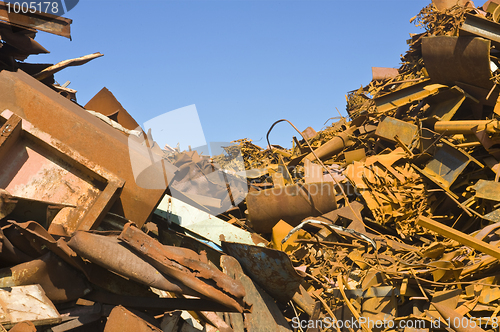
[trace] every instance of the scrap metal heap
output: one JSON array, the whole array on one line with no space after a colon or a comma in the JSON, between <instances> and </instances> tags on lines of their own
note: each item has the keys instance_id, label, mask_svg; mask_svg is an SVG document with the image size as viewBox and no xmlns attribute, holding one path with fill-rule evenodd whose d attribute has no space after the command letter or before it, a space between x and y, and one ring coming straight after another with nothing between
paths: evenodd
<instances>
[{"instance_id":1,"label":"scrap metal heap","mask_svg":"<svg viewBox=\"0 0 500 332\"><path fill-rule=\"evenodd\" d=\"M264 150L247 139L235 141L223 154L209 158L194 152L159 147L150 133L145 133L106 87L83 107L76 102L76 91L56 83L53 75L59 70L103 56L98 53L53 64L30 64L23 62L30 54L48 52L33 39L38 30L69 37L71 20L40 13L6 14L6 4L0 3L0 315L0 329L15 331L233 331L237 332L274 331L475 331L498 330L500 307L500 126L500 0L493 0L477 8L471 1L435 0L412 19L426 31L412 37L399 69L373 67L373 81L347 94L347 118L342 117L319 133L309 127L294 138L292 150L270 144L270 132L281 120L272 125L267 135L268 147Z\"/></svg>"},{"instance_id":2,"label":"scrap metal heap","mask_svg":"<svg viewBox=\"0 0 500 332\"><path fill-rule=\"evenodd\" d=\"M381 330L369 324L379 321L395 321L392 328L385 325L386 330L398 330L398 322L412 321L423 329L438 330L448 327L456 331L472 330L473 325L486 330L496 328L500 309L498 276L500 209L500 125L499 71L500 4L490 0L478 9L469 1L434 1L411 20L425 28L425 32L411 36L409 51L403 56L401 68L372 68L373 80L367 85L349 93L347 97L347 111L350 121L343 118L318 134L310 128L301 133L301 140L294 139L294 148L287 150L274 146L265 150L248 149L249 142L240 142L243 151L252 152L244 157L246 166L252 167L255 159L269 171L257 173L247 198L247 225L259 232L272 234L271 246L287 253L296 269L305 274L304 288L319 304L315 312L308 312L297 303L313 320L336 317L341 323L364 316L362 330ZM303 214L289 211L290 199L282 196L277 187L292 189L294 185L304 189L290 192L311 204L302 208ZM337 206L326 210L320 201L329 192L317 187L312 191L311 184L329 181L335 186ZM273 149L278 162L261 157L263 152Z\"/></svg>"}]
</instances>

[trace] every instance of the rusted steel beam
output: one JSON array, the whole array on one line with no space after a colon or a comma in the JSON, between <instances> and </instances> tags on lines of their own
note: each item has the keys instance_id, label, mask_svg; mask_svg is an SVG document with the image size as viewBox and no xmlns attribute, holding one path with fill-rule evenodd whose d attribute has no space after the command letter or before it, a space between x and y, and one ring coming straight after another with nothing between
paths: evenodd
<instances>
[{"instance_id":1,"label":"rusted steel beam","mask_svg":"<svg viewBox=\"0 0 500 332\"><path fill-rule=\"evenodd\" d=\"M383 113L396 109L401 106L407 105L412 102L420 100L428 96L432 95L437 94L439 89L447 86L439 84L430 84L430 80L426 80L421 82L401 89L381 96L374 99L378 112Z\"/></svg>"},{"instance_id":2,"label":"rusted steel beam","mask_svg":"<svg viewBox=\"0 0 500 332\"><path fill-rule=\"evenodd\" d=\"M212 300L237 310L242 313L244 309L243 305L234 299L235 298L242 300L245 295L245 290L241 284L224 274L213 265L209 265L207 261L202 261L199 255L193 251L187 249L168 246L165 246L156 240L150 237L130 223L125 226L119 238L125 242L142 255L154 266L162 272L169 276L178 280L188 287ZM201 278L214 281L218 288L214 287L198 278Z\"/></svg>"},{"instance_id":3,"label":"rusted steel beam","mask_svg":"<svg viewBox=\"0 0 500 332\"><path fill-rule=\"evenodd\" d=\"M71 38L70 27L73 20L59 16L41 12L29 13L15 13L12 7L10 8L10 12L6 2L0 1L0 21L4 21L18 27L43 31L68 38ZM13 6L12 2L10 6Z\"/></svg>"},{"instance_id":4,"label":"rusted steel beam","mask_svg":"<svg viewBox=\"0 0 500 332\"><path fill-rule=\"evenodd\" d=\"M9 72L4 70L0 72L0 110L8 109L30 122L36 127L69 146L91 162L107 170L126 181L117 200L110 211L135 222L138 226L142 226L154 210L165 193L166 189L145 189L137 185L131 165L127 136L105 123L74 103L65 98L34 78L21 71ZM142 155L131 150L132 158L137 158L138 162L150 163L150 161Z\"/></svg>"},{"instance_id":5,"label":"rusted steel beam","mask_svg":"<svg viewBox=\"0 0 500 332\"><path fill-rule=\"evenodd\" d=\"M321 312L321 302L319 301L317 301L314 306L313 312L311 316L310 317L310 321L311 321L315 322L319 320ZM317 325L316 323L315 325L307 328L306 332L320 332L321 330Z\"/></svg>"},{"instance_id":6,"label":"rusted steel beam","mask_svg":"<svg viewBox=\"0 0 500 332\"><path fill-rule=\"evenodd\" d=\"M7 120L2 126L0 132L0 146L4 147L4 149L10 149L14 145L16 141L21 135L22 129L21 118L17 116L10 116ZM0 153L0 156L4 156Z\"/></svg>"},{"instance_id":7,"label":"rusted steel beam","mask_svg":"<svg viewBox=\"0 0 500 332\"><path fill-rule=\"evenodd\" d=\"M198 276L199 276L205 279L213 279L219 287L237 297L244 297L245 293L240 284L229 278L219 270L212 265L209 265L206 256L202 256L190 249L179 247L169 246L163 245L146 234L136 227L132 226L132 224L128 222L119 238L131 245L135 243L149 242L153 242L155 246L171 260L176 262L192 270L198 271Z\"/></svg>"},{"instance_id":8,"label":"rusted steel beam","mask_svg":"<svg viewBox=\"0 0 500 332\"><path fill-rule=\"evenodd\" d=\"M467 98L477 103L480 102L462 89L457 86L454 86L449 89L441 91L439 94L427 98L426 101L430 106L428 110L425 112L426 116L438 119L438 120L447 121L451 120L458 110L462 105Z\"/></svg>"},{"instance_id":9,"label":"rusted steel beam","mask_svg":"<svg viewBox=\"0 0 500 332\"><path fill-rule=\"evenodd\" d=\"M249 192L246 199L247 203L249 219L254 230L260 233L271 233L272 227L282 219L293 226L298 225L304 218L312 216L319 216L337 208L333 181L320 183L296 184L283 187Z\"/></svg>"},{"instance_id":10,"label":"rusted steel beam","mask_svg":"<svg viewBox=\"0 0 500 332\"><path fill-rule=\"evenodd\" d=\"M500 260L500 248L479 240L469 235L452 228L425 216L420 216L417 223L419 225L430 230L434 231L439 234L447 237L460 243L468 246L479 251L494 257Z\"/></svg>"},{"instance_id":11,"label":"rusted steel beam","mask_svg":"<svg viewBox=\"0 0 500 332\"><path fill-rule=\"evenodd\" d=\"M460 29L460 35L471 35L480 37L491 40L492 45L496 47L500 47L500 24L485 18L481 16L472 14L466 13L466 19L463 23Z\"/></svg>"},{"instance_id":12,"label":"rusted steel beam","mask_svg":"<svg viewBox=\"0 0 500 332\"><path fill-rule=\"evenodd\" d=\"M435 123L434 127L434 131L451 135L454 134L473 134L477 131L485 131L489 133L496 133L500 132L500 120L456 120L454 121L439 121Z\"/></svg>"}]
</instances>

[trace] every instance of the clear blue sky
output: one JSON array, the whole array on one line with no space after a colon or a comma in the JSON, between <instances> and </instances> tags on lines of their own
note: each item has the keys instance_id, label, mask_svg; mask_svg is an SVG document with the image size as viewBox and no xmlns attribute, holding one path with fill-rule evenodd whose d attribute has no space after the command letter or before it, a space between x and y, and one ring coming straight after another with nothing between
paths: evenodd
<instances>
[{"instance_id":1,"label":"clear blue sky","mask_svg":"<svg viewBox=\"0 0 500 332\"><path fill-rule=\"evenodd\" d=\"M71 80L70 88L76 89L78 102L83 105L105 85L140 124L166 112L195 104L207 142L248 138L265 148L265 134L273 122L282 118L290 119L301 131L309 126L319 131L327 119L338 116L337 107L345 116L345 93L371 81L371 67L399 67L400 57L408 48L406 41L411 33L422 32L408 21L431 1L412 0L328 1L301 0L281 1L274 0L192 1L148 0L144 1L80 0L79 4L65 16L73 19L71 40L42 32L38 33L36 40L49 50L51 54L28 57L28 62L51 63L100 51L104 56L79 67L68 68L55 75L60 84ZM282 123L271 134L271 143L290 147L294 130Z\"/></svg>"}]
</instances>

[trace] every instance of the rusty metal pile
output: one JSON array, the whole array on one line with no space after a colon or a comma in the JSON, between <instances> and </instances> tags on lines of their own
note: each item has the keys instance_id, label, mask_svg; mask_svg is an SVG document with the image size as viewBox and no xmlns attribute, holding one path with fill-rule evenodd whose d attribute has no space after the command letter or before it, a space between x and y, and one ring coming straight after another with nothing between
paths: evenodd
<instances>
[{"instance_id":1,"label":"rusty metal pile","mask_svg":"<svg viewBox=\"0 0 500 332\"><path fill-rule=\"evenodd\" d=\"M0 329L15 331L237 331L499 331L500 299L500 91L500 0L490 1L478 8L471 1L435 0L411 20L426 30L412 37L399 69L373 67L373 81L347 94L347 118L342 117L319 133L309 127L302 132L286 120L279 120L270 127L265 150L245 138L234 142L223 154L211 157L157 145L151 132L146 133L105 87L83 107L76 102L76 91L54 82L54 72L103 56L97 53L52 64L30 64L23 61L31 54L48 52L34 40L38 30L69 38L71 20L42 13L7 14L4 2L0 6ZM271 144L270 133L279 122L287 122L299 132L290 150Z\"/></svg>"},{"instance_id":2,"label":"rusty metal pile","mask_svg":"<svg viewBox=\"0 0 500 332\"><path fill-rule=\"evenodd\" d=\"M271 234L271 247L288 253L294 267L304 278L301 284L316 304L313 310L298 299L291 299L298 317L293 323L304 330L350 330L345 324L356 320L353 330L413 331L411 329L462 331L498 330L498 314L500 310L498 273L500 253L500 172L500 108L499 85L500 1L489 1L479 8L469 1L439 1L435 0L411 20L424 28L425 32L412 36L400 69L372 67L373 79L369 84L349 93L347 97L348 119L342 118L320 133L308 128L295 138L292 150L270 145L268 132L268 149L260 149L247 141L239 141L247 168L259 168L261 172L252 169L251 190L246 199L247 208L246 224L258 233Z\"/></svg>"}]
</instances>

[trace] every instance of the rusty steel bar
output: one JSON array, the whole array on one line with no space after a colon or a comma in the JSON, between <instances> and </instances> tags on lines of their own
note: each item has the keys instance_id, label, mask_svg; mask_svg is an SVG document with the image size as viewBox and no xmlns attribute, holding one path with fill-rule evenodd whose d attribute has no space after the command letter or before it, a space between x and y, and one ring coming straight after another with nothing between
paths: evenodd
<instances>
[{"instance_id":1,"label":"rusty steel bar","mask_svg":"<svg viewBox=\"0 0 500 332\"><path fill-rule=\"evenodd\" d=\"M220 290L197 278L198 277L215 281L218 286L236 298L242 299L245 295L245 291L242 284L226 276L214 266L212 267L198 260L198 262L193 262L194 255L188 255L184 258L168 246L164 246L159 242L142 232L130 223L127 223L119 238L125 242L142 255L154 266L162 272L178 280L188 287L208 298L231 308L235 308L238 312L242 313L245 308L233 298ZM187 264L189 268L181 264ZM191 269L197 272L192 273Z\"/></svg>"},{"instance_id":2,"label":"rusty steel bar","mask_svg":"<svg viewBox=\"0 0 500 332\"><path fill-rule=\"evenodd\" d=\"M494 257L500 260L500 248L494 246L490 244L477 239L467 234L463 233L459 231L427 217L420 216L417 222L417 224L421 226L458 242L462 244Z\"/></svg>"},{"instance_id":3,"label":"rusty steel bar","mask_svg":"<svg viewBox=\"0 0 500 332\"><path fill-rule=\"evenodd\" d=\"M348 147L354 144L354 140L350 139L357 127L353 126L340 133L314 151L317 157L322 160L339 153ZM312 161L317 159L312 152L304 158Z\"/></svg>"},{"instance_id":4,"label":"rusty steel bar","mask_svg":"<svg viewBox=\"0 0 500 332\"><path fill-rule=\"evenodd\" d=\"M199 295L181 284L183 283L172 280L166 277L155 268L127 248L115 237L105 236L78 231L68 243L68 246L81 256L100 266L139 283L167 291L186 294Z\"/></svg>"},{"instance_id":5,"label":"rusty steel bar","mask_svg":"<svg viewBox=\"0 0 500 332\"><path fill-rule=\"evenodd\" d=\"M253 191L249 192L246 199L248 210L248 216L254 230L260 233L270 233L274 225L281 219L296 227L304 218L319 216L337 208L335 196L334 182L325 182L320 183L297 184L278 188L273 188L260 191Z\"/></svg>"},{"instance_id":6,"label":"rusty steel bar","mask_svg":"<svg viewBox=\"0 0 500 332\"><path fill-rule=\"evenodd\" d=\"M484 130L489 133L496 133L500 132L500 120L456 120L454 121L439 121L435 123L434 127L434 131L439 133L452 134L474 134L474 131L480 131Z\"/></svg>"}]
</instances>

